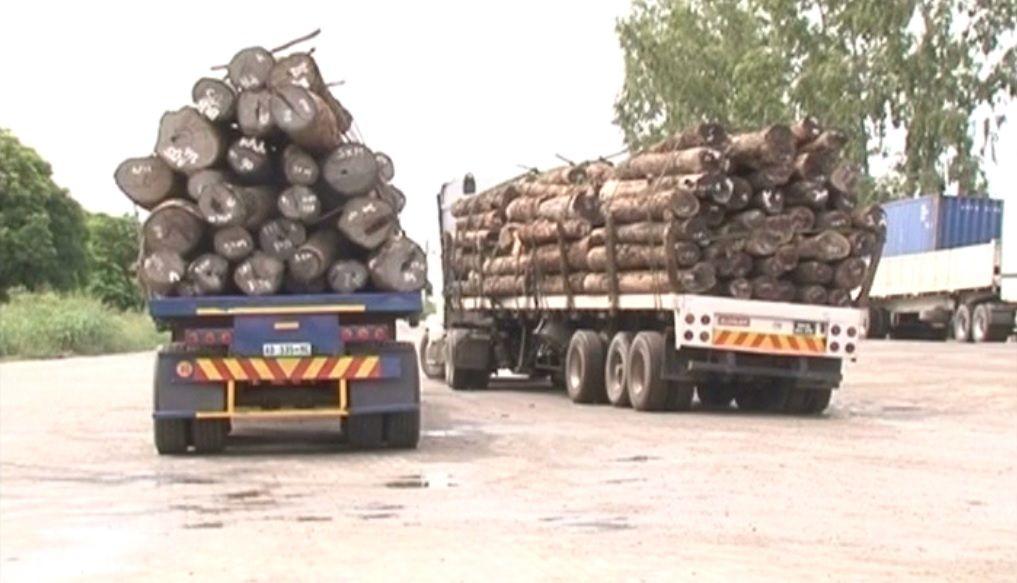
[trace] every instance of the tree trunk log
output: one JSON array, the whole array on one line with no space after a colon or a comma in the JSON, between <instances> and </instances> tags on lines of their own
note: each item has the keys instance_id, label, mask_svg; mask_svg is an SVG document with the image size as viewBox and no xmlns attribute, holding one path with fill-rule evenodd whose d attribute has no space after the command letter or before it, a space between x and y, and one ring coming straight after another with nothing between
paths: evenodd
<instances>
[{"instance_id":1,"label":"tree trunk log","mask_svg":"<svg viewBox=\"0 0 1017 583\"><path fill-rule=\"evenodd\" d=\"M301 295L326 293L329 289L329 285L325 277L320 277L307 282L295 279L292 274L288 273L284 276L283 289L286 293Z\"/></svg>"},{"instance_id":2,"label":"tree trunk log","mask_svg":"<svg viewBox=\"0 0 1017 583\"><path fill-rule=\"evenodd\" d=\"M665 293L672 292L668 275L665 271L629 271L618 273L618 290L622 293ZM714 266L703 261L690 269L678 271L678 290L672 290L681 293L702 293L715 287L717 281ZM602 294L610 291L610 275L601 273L588 273L583 280L583 287L584 293Z\"/></svg>"},{"instance_id":3,"label":"tree trunk log","mask_svg":"<svg viewBox=\"0 0 1017 583\"><path fill-rule=\"evenodd\" d=\"M794 271L793 276L794 281L800 285L826 285L833 281L834 271L832 267L828 264L817 261L806 261L798 264Z\"/></svg>"},{"instance_id":4,"label":"tree trunk log","mask_svg":"<svg viewBox=\"0 0 1017 583\"><path fill-rule=\"evenodd\" d=\"M814 259L825 262L837 261L846 258L850 255L852 246L849 240L843 235L835 231L829 230L810 238L803 238L799 243L799 256L804 259Z\"/></svg>"},{"instance_id":5,"label":"tree trunk log","mask_svg":"<svg viewBox=\"0 0 1017 583\"><path fill-rule=\"evenodd\" d=\"M632 179L656 177L668 175L725 172L727 164L724 155L718 150L700 147L672 152L660 153L645 153L634 156L617 167L615 174L619 179Z\"/></svg>"},{"instance_id":6,"label":"tree trunk log","mask_svg":"<svg viewBox=\"0 0 1017 583\"><path fill-rule=\"evenodd\" d=\"M646 244L658 244L662 241L669 223L655 222L642 222L620 225L615 228L615 243ZM675 222L673 227L676 240L687 241L706 241L709 237L709 231L704 219L698 216L682 221ZM590 234L591 244L596 245L604 245L607 238L605 228L593 229Z\"/></svg>"},{"instance_id":7,"label":"tree trunk log","mask_svg":"<svg viewBox=\"0 0 1017 583\"><path fill-rule=\"evenodd\" d=\"M337 293L353 293L362 289L366 286L369 277L367 269L365 265L359 261L346 259L335 262L329 269L327 278L330 288Z\"/></svg>"},{"instance_id":8,"label":"tree trunk log","mask_svg":"<svg viewBox=\"0 0 1017 583\"><path fill-rule=\"evenodd\" d=\"M768 167L745 174L744 177L747 180L754 190L770 189L779 187L788 183L794 172L794 168L791 162Z\"/></svg>"},{"instance_id":9,"label":"tree trunk log","mask_svg":"<svg viewBox=\"0 0 1017 583\"><path fill-rule=\"evenodd\" d=\"M233 274L234 282L244 295L256 296L271 295L277 293L282 285L285 269L285 263L277 258L262 252L257 251L238 265Z\"/></svg>"},{"instance_id":10,"label":"tree trunk log","mask_svg":"<svg viewBox=\"0 0 1017 583\"><path fill-rule=\"evenodd\" d=\"M505 221L498 211L490 211L484 213L474 214L465 216L456 220L456 231L465 231L482 229L489 230L499 230Z\"/></svg>"},{"instance_id":11,"label":"tree trunk log","mask_svg":"<svg viewBox=\"0 0 1017 583\"><path fill-rule=\"evenodd\" d=\"M699 200L689 193L676 190L671 190L652 193L643 197L610 198L603 203L602 210L605 216L611 216L613 220L619 223L630 223L648 221L666 221L672 218L689 218L696 215L700 208Z\"/></svg>"},{"instance_id":12,"label":"tree trunk log","mask_svg":"<svg viewBox=\"0 0 1017 583\"><path fill-rule=\"evenodd\" d=\"M235 54L227 68L229 79L233 86L245 92L259 89L265 86L269 80L272 69L275 64L275 59L271 53L262 47L248 47Z\"/></svg>"},{"instance_id":13,"label":"tree trunk log","mask_svg":"<svg viewBox=\"0 0 1017 583\"><path fill-rule=\"evenodd\" d=\"M291 258L299 247L304 244L307 239L306 228L301 223L283 218L277 218L265 223L259 230L259 245L262 252L281 261L285 261Z\"/></svg>"},{"instance_id":14,"label":"tree trunk log","mask_svg":"<svg viewBox=\"0 0 1017 583\"><path fill-rule=\"evenodd\" d=\"M237 96L233 89L227 84L221 80L205 77L196 82L192 89L192 99L197 110L213 123L220 124L228 124L235 120Z\"/></svg>"},{"instance_id":15,"label":"tree trunk log","mask_svg":"<svg viewBox=\"0 0 1017 583\"><path fill-rule=\"evenodd\" d=\"M347 202L344 206L337 223L338 230L350 241L367 250L373 250L379 247L393 236L399 229L398 216L392 207L383 201L367 197L358 197Z\"/></svg>"},{"instance_id":16,"label":"tree trunk log","mask_svg":"<svg viewBox=\"0 0 1017 583\"><path fill-rule=\"evenodd\" d=\"M790 183L782 189L785 199L786 204L793 206L807 206L817 211L823 211L827 209L829 200L829 191L822 182L802 180Z\"/></svg>"},{"instance_id":17,"label":"tree trunk log","mask_svg":"<svg viewBox=\"0 0 1017 583\"><path fill-rule=\"evenodd\" d=\"M278 89L273 93L270 104L272 117L276 125L296 144L312 153L326 153L340 146L344 142L343 134L348 128L342 128L335 114L322 97L310 90L292 84Z\"/></svg>"},{"instance_id":18,"label":"tree trunk log","mask_svg":"<svg viewBox=\"0 0 1017 583\"><path fill-rule=\"evenodd\" d=\"M381 181L385 183L390 183L393 179L395 175L395 170L393 161L387 154L380 152L375 152L375 156L379 171L378 172L378 176Z\"/></svg>"},{"instance_id":19,"label":"tree trunk log","mask_svg":"<svg viewBox=\"0 0 1017 583\"><path fill-rule=\"evenodd\" d=\"M826 288L820 285L806 285L797 289L796 297L798 301L806 304L823 305L827 303L828 299L828 292Z\"/></svg>"},{"instance_id":20,"label":"tree trunk log","mask_svg":"<svg viewBox=\"0 0 1017 583\"><path fill-rule=\"evenodd\" d=\"M560 224L562 238L569 241L580 239L588 235L592 229L588 221L572 220L556 223L541 219L519 227L515 233L523 244L540 245L557 242L559 234L558 228Z\"/></svg>"},{"instance_id":21,"label":"tree trunk log","mask_svg":"<svg viewBox=\"0 0 1017 583\"><path fill-rule=\"evenodd\" d=\"M813 116L808 116L803 119L790 126L791 131L797 147L801 147L805 144L814 140L822 133L822 129L818 121Z\"/></svg>"},{"instance_id":22,"label":"tree trunk log","mask_svg":"<svg viewBox=\"0 0 1017 583\"><path fill-rule=\"evenodd\" d=\"M585 165L570 165L552 169L542 173L535 178L536 182L541 184L568 185L578 185L587 182L587 177L585 169Z\"/></svg>"},{"instance_id":23,"label":"tree trunk log","mask_svg":"<svg viewBox=\"0 0 1017 583\"><path fill-rule=\"evenodd\" d=\"M313 233L303 244L299 246L287 262L290 275L298 281L309 282L321 278L334 262L339 243L339 234L328 228L323 228Z\"/></svg>"},{"instance_id":24,"label":"tree trunk log","mask_svg":"<svg viewBox=\"0 0 1017 583\"><path fill-rule=\"evenodd\" d=\"M530 261L530 266L539 273L562 273L564 267L561 252L557 244L550 244L535 248ZM590 249L588 237L566 244L564 263L565 261L570 271L581 271L585 270L588 253Z\"/></svg>"},{"instance_id":25,"label":"tree trunk log","mask_svg":"<svg viewBox=\"0 0 1017 583\"><path fill-rule=\"evenodd\" d=\"M269 182L274 173L273 154L268 145L264 140L258 138L245 136L238 139L229 147L227 154L227 163L240 182L248 184L256 184Z\"/></svg>"},{"instance_id":26,"label":"tree trunk log","mask_svg":"<svg viewBox=\"0 0 1017 583\"><path fill-rule=\"evenodd\" d=\"M172 169L161 159L154 156L140 158L129 158L119 165L115 173L115 181L119 188L136 204L147 210L151 209L166 199L176 196L180 190L180 184Z\"/></svg>"},{"instance_id":27,"label":"tree trunk log","mask_svg":"<svg viewBox=\"0 0 1017 583\"><path fill-rule=\"evenodd\" d=\"M828 179L828 186L834 191L841 194L850 195L854 194L860 175L860 171L857 165L847 162L840 162L835 166Z\"/></svg>"},{"instance_id":28,"label":"tree trunk log","mask_svg":"<svg viewBox=\"0 0 1017 583\"><path fill-rule=\"evenodd\" d=\"M875 204L863 208L857 209L852 216L853 223L855 227L877 233L886 231L886 217L885 212L880 205Z\"/></svg>"},{"instance_id":29,"label":"tree trunk log","mask_svg":"<svg viewBox=\"0 0 1017 583\"><path fill-rule=\"evenodd\" d=\"M400 213L405 206L406 202L405 194L399 189L393 185L381 182L372 190L369 196L384 201L394 209L396 213Z\"/></svg>"},{"instance_id":30,"label":"tree trunk log","mask_svg":"<svg viewBox=\"0 0 1017 583\"><path fill-rule=\"evenodd\" d=\"M322 174L326 182L341 194L350 197L366 194L375 186L378 180L378 168L377 161L373 153L365 146L356 142L339 146L329 154L322 166Z\"/></svg>"},{"instance_id":31,"label":"tree trunk log","mask_svg":"<svg viewBox=\"0 0 1017 583\"><path fill-rule=\"evenodd\" d=\"M854 231L847 234L852 247L852 257L865 257L870 255L874 252L878 242L877 234L867 231Z\"/></svg>"},{"instance_id":32,"label":"tree trunk log","mask_svg":"<svg viewBox=\"0 0 1017 583\"><path fill-rule=\"evenodd\" d=\"M836 210L819 213L816 217L815 228L819 230L833 229L834 230L842 230L852 227L852 217L847 212Z\"/></svg>"},{"instance_id":33,"label":"tree trunk log","mask_svg":"<svg viewBox=\"0 0 1017 583\"><path fill-rule=\"evenodd\" d=\"M740 134L733 136L728 154L732 162L739 167L760 170L770 167L788 165L793 161L795 152L795 138L790 128L785 125L773 125L758 131Z\"/></svg>"},{"instance_id":34,"label":"tree trunk log","mask_svg":"<svg viewBox=\"0 0 1017 583\"><path fill-rule=\"evenodd\" d=\"M752 197L751 206L758 208L770 215L775 215L783 212L785 204L785 198L782 191L774 189L765 189L756 192Z\"/></svg>"},{"instance_id":35,"label":"tree trunk log","mask_svg":"<svg viewBox=\"0 0 1017 583\"><path fill-rule=\"evenodd\" d=\"M723 151L728 147L730 140L724 127L716 123L701 123L680 131L649 147L647 151L655 153L663 153L689 149L697 147L707 147Z\"/></svg>"},{"instance_id":36,"label":"tree trunk log","mask_svg":"<svg viewBox=\"0 0 1017 583\"><path fill-rule=\"evenodd\" d=\"M312 156L295 145L290 144L283 150L282 157L283 174L290 185L311 186L317 183L320 176L320 168Z\"/></svg>"},{"instance_id":37,"label":"tree trunk log","mask_svg":"<svg viewBox=\"0 0 1017 583\"><path fill-rule=\"evenodd\" d=\"M225 148L219 129L193 107L186 107L174 112L167 112L161 118L156 149L158 156L173 169L181 172L190 173L212 166L222 158Z\"/></svg>"},{"instance_id":38,"label":"tree trunk log","mask_svg":"<svg viewBox=\"0 0 1017 583\"><path fill-rule=\"evenodd\" d=\"M868 266L864 260L859 258L848 258L837 264L834 271L834 276L833 283L835 287L841 289L852 290L860 286L864 280L867 272Z\"/></svg>"},{"instance_id":39,"label":"tree trunk log","mask_svg":"<svg viewBox=\"0 0 1017 583\"><path fill-rule=\"evenodd\" d=\"M237 102L237 122L240 129L243 134L250 137L270 137L278 130L272 117L271 107L272 97L270 92L266 90L247 90L239 94Z\"/></svg>"},{"instance_id":40,"label":"tree trunk log","mask_svg":"<svg viewBox=\"0 0 1017 583\"><path fill-rule=\"evenodd\" d=\"M154 208L143 225L144 248L146 252L171 251L183 257L196 250L203 238L205 229L200 213L194 204L180 199L170 199Z\"/></svg>"},{"instance_id":41,"label":"tree trunk log","mask_svg":"<svg viewBox=\"0 0 1017 583\"><path fill-rule=\"evenodd\" d=\"M797 246L793 245L782 245L772 256L767 257L755 262L755 272L759 275L767 275L773 277L779 277L795 269L799 260Z\"/></svg>"},{"instance_id":42,"label":"tree trunk log","mask_svg":"<svg viewBox=\"0 0 1017 583\"><path fill-rule=\"evenodd\" d=\"M313 222L320 217L322 209L320 200L315 192L306 186L291 186L281 193L277 201L278 210L283 217L308 224Z\"/></svg>"},{"instance_id":43,"label":"tree trunk log","mask_svg":"<svg viewBox=\"0 0 1017 583\"><path fill-rule=\"evenodd\" d=\"M421 290L426 283L426 256L420 247L412 241L404 237L398 237L387 242L372 255L368 262L368 268L373 286L380 291L409 292Z\"/></svg>"},{"instance_id":44,"label":"tree trunk log","mask_svg":"<svg viewBox=\"0 0 1017 583\"><path fill-rule=\"evenodd\" d=\"M805 206L793 206L788 208L786 213L790 218L795 232L799 233L812 230L815 226L816 222L816 214L809 208Z\"/></svg>"},{"instance_id":45,"label":"tree trunk log","mask_svg":"<svg viewBox=\"0 0 1017 583\"><path fill-rule=\"evenodd\" d=\"M205 190L210 186L226 182L227 178L224 171L213 169L205 169L194 173L189 176L187 182L187 187L188 195L197 202Z\"/></svg>"},{"instance_id":46,"label":"tree trunk log","mask_svg":"<svg viewBox=\"0 0 1017 583\"><path fill-rule=\"evenodd\" d=\"M833 306L840 307L846 307L850 306L854 303L849 290L836 288L828 291L828 303Z\"/></svg>"},{"instance_id":47,"label":"tree trunk log","mask_svg":"<svg viewBox=\"0 0 1017 583\"><path fill-rule=\"evenodd\" d=\"M665 245L638 245L620 244L615 247L615 256L616 268L620 270L661 269L667 270L668 254ZM670 253L679 267L691 267L700 261L702 254L698 245L688 242L676 242L675 248ZM598 272L606 271L608 264L607 248L603 246L598 246L590 249L586 256L585 269L589 271Z\"/></svg>"},{"instance_id":48,"label":"tree trunk log","mask_svg":"<svg viewBox=\"0 0 1017 583\"><path fill-rule=\"evenodd\" d=\"M729 179L731 184L731 194L726 205L729 210L734 211L742 210L749 206L753 193L752 185L744 178L732 175Z\"/></svg>"},{"instance_id":49,"label":"tree trunk log","mask_svg":"<svg viewBox=\"0 0 1017 583\"><path fill-rule=\"evenodd\" d=\"M256 246L253 237L247 229L241 226L231 226L217 230L213 239L213 246L216 253L221 256L233 262L237 262L247 257L254 252Z\"/></svg>"},{"instance_id":50,"label":"tree trunk log","mask_svg":"<svg viewBox=\"0 0 1017 583\"><path fill-rule=\"evenodd\" d=\"M171 251L162 250L150 253L142 260L139 272L139 279L150 296L170 296L176 285L183 280L186 273L187 265L180 255Z\"/></svg>"},{"instance_id":51,"label":"tree trunk log","mask_svg":"<svg viewBox=\"0 0 1017 583\"><path fill-rule=\"evenodd\" d=\"M274 204L271 190L266 187L247 187L237 186L226 183L217 183L205 187L198 201L199 212L209 224L216 226L245 226L249 228L256 228L271 214Z\"/></svg>"},{"instance_id":52,"label":"tree trunk log","mask_svg":"<svg viewBox=\"0 0 1017 583\"><path fill-rule=\"evenodd\" d=\"M198 257L187 266L187 278L193 285L197 295L213 295L222 293L226 289L229 279L229 263L225 258L213 253L205 253Z\"/></svg>"},{"instance_id":53,"label":"tree trunk log","mask_svg":"<svg viewBox=\"0 0 1017 583\"><path fill-rule=\"evenodd\" d=\"M485 261L482 267L484 273L492 275L519 275L524 273L529 269L531 261L529 254L493 257ZM477 261L479 261L479 256L475 255L470 255L471 260L467 263L464 259L456 263L460 271L464 271L473 270L477 271L481 269L475 266Z\"/></svg>"},{"instance_id":54,"label":"tree trunk log","mask_svg":"<svg viewBox=\"0 0 1017 583\"><path fill-rule=\"evenodd\" d=\"M744 278L739 277L731 280L726 284L726 293L731 297L739 299L748 299L752 298L753 288L752 282Z\"/></svg>"}]
</instances>

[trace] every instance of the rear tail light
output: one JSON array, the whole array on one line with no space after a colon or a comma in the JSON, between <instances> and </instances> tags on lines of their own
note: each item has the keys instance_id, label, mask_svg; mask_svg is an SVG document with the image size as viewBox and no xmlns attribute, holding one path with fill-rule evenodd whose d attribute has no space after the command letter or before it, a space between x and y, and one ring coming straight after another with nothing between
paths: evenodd
<instances>
[{"instance_id":1,"label":"rear tail light","mask_svg":"<svg viewBox=\"0 0 1017 583\"><path fill-rule=\"evenodd\" d=\"M211 328L209 329L196 329L186 330L184 336L184 341L187 346L229 346L232 342L232 330L227 328Z\"/></svg>"},{"instance_id":2,"label":"rear tail light","mask_svg":"<svg viewBox=\"0 0 1017 583\"><path fill-rule=\"evenodd\" d=\"M349 325L341 327L341 337L344 342L366 342L373 341L378 342L391 340L392 336L388 326L382 325Z\"/></svg>"}]
</instances>

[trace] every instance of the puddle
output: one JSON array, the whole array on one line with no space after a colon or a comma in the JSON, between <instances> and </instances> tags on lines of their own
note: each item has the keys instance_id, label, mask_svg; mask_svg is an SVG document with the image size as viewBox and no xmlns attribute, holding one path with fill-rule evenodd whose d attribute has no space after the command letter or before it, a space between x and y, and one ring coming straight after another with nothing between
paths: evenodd
<instances>
[{"instance_id":1,"label":"puddle","mask_svg":"<svg viewBox=\"0 0 1017 583\"><path fill-rule=\"evenodd\" d=\"M401 476L394 480L385 483L385 488L404 489L424 489L426 488L439 489L458 487L458 484L452 481L447 473L441 472L431 472L427 473Z\"/></svg>"}]
</instances>

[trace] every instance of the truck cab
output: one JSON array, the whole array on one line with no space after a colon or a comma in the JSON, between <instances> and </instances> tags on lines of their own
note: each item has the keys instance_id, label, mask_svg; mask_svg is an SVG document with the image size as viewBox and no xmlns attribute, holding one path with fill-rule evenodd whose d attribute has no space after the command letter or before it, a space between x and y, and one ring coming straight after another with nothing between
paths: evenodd
<instances>
[{"instance_id":1,"label":"truck cab","mask_svg":"<svg viewBox=\"0 0 1017 583\"><path fill-rule=\"evenodd\" d=\"M235 420L282 420L320 418L337 420L353 447L415 448L420 432L420 395L416 353L413 345L396 340L396 320L403 318L415 323L423 310L420 293L356 293L253 297L231 296L153 299L148 306L155 323L171 332L171 344L160 348L156 357L153 412L155 446L160 454L210 453L222 450Z\"/></svg>"}]
</instances>

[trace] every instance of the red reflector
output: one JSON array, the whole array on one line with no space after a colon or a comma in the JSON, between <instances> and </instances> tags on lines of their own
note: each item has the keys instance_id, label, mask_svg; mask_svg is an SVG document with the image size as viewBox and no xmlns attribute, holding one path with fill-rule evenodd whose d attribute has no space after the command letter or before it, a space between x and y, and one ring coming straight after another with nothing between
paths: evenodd
<instances>
[{"instance_id":1,"label":"red reflector","mask_svg":"<svg viewBox=\"0 0 1017 583\"><path fill-rule=\"evenodd\" d=\"M204 335L204 344L216 344L216 337L215 333L211 331L207 331Z\"/></svg>"},{"instance_id":2,"label":"red reflector","mask_svg":"<svg viewBox=\"0 0 1017 583\"><path fill-rule=\"evenodd\" d=\"M378 341L388 340L388 332L386 326L377 326L374 331L374 339Z\"/></svg>"},{"instance_id":3,"label":"red reflector","mask_svg":"<svg viewBox=\"0 0 1017 583\"><path fill-rule=\"evenodd\" d=\"M344 341L349 341L353 339L354 335L353 330L348 327L342 327L341 330L341 339Z\"/></svg>"},{"instance_id":4,"label":"red reflector","mask_svg":"<svg viewBox=\"0 0 1017 583\"><path fill-rule=\"evenodd\" d=\"M187 331L185 337L185 343L192 344L196 344L198 341L198 337L196 332L192 331Z\"/></svg>"},{"instance_id":5,"label":"red reflector","mask_svg":"<svg viewBox=\"0 0 1017 583\"><path fill-rule=\"evenodd\" d=\"M220 340L221 344L228 345L232 344L232 335L230 331L223 331L220 336Z\"/></svg>"},{"instance_id":6,"label":"red reflector","mask_svg":"<svg viewBox=\"0 0 1017 583\"><path fill-rule=\"evenodd\" d=\"M367 326L361 326L356 328L356 335L358 340L365 341L371 339L371 333Z\"/></svg>"}]
</instances>

